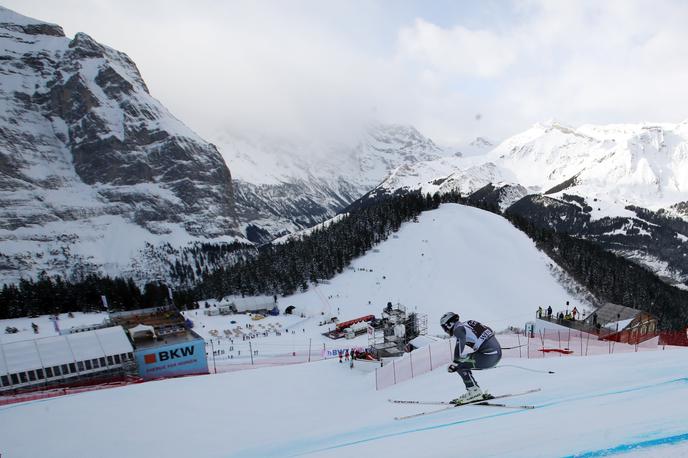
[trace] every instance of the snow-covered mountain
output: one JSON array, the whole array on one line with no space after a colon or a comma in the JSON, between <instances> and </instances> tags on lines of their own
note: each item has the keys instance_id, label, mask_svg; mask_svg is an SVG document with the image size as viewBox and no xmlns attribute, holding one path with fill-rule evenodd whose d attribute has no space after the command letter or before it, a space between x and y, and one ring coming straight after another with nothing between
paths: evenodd
<instances>
[{"instance_id":1,"label":"snow-covered mountain","mask_svg":"<svg viewBox=\"0 0 688 458\"><path fill-rule=\"evenodd\" d=\"M238 236L230 172L217 149L190 130L151 95L136 66L127 55L97 42L82 32L68 39L60 27L23 16L0 7L0 137L0 283L45 271L70 276L91 272L121 273L133 270L132 261L147 244L181 246L194 241L234 241Z\"/></svg>"},{"instance_id":2,"label":"snow-covered mountain","mask_svg":"<svg viewBox=\"0 0 688 458\"><path fill-rule=\"evenodd\" d=\"M214 142L233 171L237 211L242 229L250 240L264 241L317 224L333 216L380 183L388 173L397 167L440 158L445 152L411 126L374 124L360 130L356 130L345 141L268 139L265 135L241 135L225 132L218 135Z\"/></svg>"},{"instance_id":3,"label":"snow-covered mountain","mask_svg":"<svg viewBox=\"0 0 688 458\"><path fill-rule=\"evenodd\" d=\"M670 281L685 284L688 280L688 254L685 242L688 238L688 121L677 124L653 124L568 127L556 122L543 123L506 140L482 156L442 158L397 168L370 196L393 193L399 190L417 190L433 193L459 192L465 196L479 192L481 200L490 199L503 210L510 209L538 224L597 241L607 248L640 262Z\"/></svg>"},{"instance_id":4,"label":"snow-covered mountain","mask_svg":"<svg viewBox=\"0 0 688 458\"><path fill-rule=\"evenodd\" d=\"M513 174L513 180L525 186L539 187L541 191L550 193L565 189L578 195L612 201L620 205L631 204L653 209L666 208L688 199L688 121L678 124L610 125L604 126L585 125L576 129L554 122L539 124L525 132L504 141L487 155L490 160Z\"/></svg>"}]
</instances>

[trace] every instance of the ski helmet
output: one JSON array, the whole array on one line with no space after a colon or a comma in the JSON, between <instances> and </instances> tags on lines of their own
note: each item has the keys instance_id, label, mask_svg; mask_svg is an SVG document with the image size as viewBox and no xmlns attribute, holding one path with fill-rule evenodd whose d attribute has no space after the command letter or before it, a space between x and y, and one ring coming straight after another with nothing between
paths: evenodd
<instances>
[{"instance_id":1,"label":"ski helmet","mask_svg":"<svg viewBox=\"0 0 688 458\"><path fill-rule=\"evenodd\" d=\"M442 328L446 333L451 335L454 324L459 321L459 316L455 313L451 312L447 312L442 316L440 320L440 324Z\"/></svg>"}]
</instances>

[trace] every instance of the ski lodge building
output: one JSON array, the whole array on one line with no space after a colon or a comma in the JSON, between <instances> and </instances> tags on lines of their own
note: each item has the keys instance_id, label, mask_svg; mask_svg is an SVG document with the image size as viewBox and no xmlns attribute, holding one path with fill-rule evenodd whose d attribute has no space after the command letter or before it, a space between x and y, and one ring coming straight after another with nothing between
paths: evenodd
<instances>
[{"instance_id":1,"label":"ski lodge building","mask_svg":"<svg viewBox=\"0 0 688 458\"><path fill-rule=\"evenodd\" d=\"M628 307L621 305L611 303L607 303L596 310L594 314L589 315L582 321L592 327L594 319L600 326L600 330L599 334L601 339L631 344L637 344L655 337L659 334L658 323L658 319L650 313Z\"/></svg>"},{"instance_id":2,"label":"ski lodge building","mask_svg":"<svg viewBox=\"0 0 688 458\"><path fill-rule=\"evenodd\" d=\"M136 373L132 345L121 326L107 328L44 338L0 344L0 393L19 390L101 383L122 379L127 375Z\"/></svg>"},{"instance_id":3,"label":"ski lodge building","mask_svg":"<svg viewBox=\"0 0 688 458\"><path fill-rule=\"evenodd\" d=\"M590 334L598 339L630 344L638 344L659 336L659 325L657 317L644 311L612 303L606 303L581 320L561 319L554 316L550 318L543 316L537 318L531 325L527 324L526 328L534 331L541 330L555 330L564 328L572 329Z\"/></svg>"}]
</instances>

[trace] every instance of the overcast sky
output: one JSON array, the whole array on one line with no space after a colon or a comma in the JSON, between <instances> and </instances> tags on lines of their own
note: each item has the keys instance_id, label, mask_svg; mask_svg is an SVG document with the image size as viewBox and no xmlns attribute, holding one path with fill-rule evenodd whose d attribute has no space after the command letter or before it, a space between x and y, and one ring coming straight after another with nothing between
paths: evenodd
<instances>
[{"instance_id":1,"label":"overcast sky","mask_svg":"<svg viewBox=\"0 0 688 458\"><path fill-rule=\"evenodd\" d=\"M444 1L329 1L97 0L4 0L3 5L28 16L62 25L68 37L81 30L100 42L127 53L136 62L152 94L163 102L175 115L210 141L222 130L250 128L272 132L328 129L355 118L412 124L442 145L460 145L480 135L497 141L551 118L570 124L633 122L679 122L688 118L688 2L682 1Z\"/></svg>"}]
</instances>

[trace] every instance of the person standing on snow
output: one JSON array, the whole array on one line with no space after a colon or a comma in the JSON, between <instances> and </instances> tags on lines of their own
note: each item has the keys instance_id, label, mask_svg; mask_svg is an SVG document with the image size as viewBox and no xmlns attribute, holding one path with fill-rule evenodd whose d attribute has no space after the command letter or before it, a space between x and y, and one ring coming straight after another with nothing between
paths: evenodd
<instances>
[{"instance_id":1,"label":"person standing on snow","mask_svg":"<svg viewBox=\"0 0 688 458\"><path fill-rule=\"evenodd\" d=\"M457 372L465 383L466 393L451 402L458 404L484 399L488 399L492 396L481 390L472 374L472 370L479 370L492 368L500 361L502 356L501 347L495 336L494 332L488 327L476 321L470 320L464 323L460 321L459 314L448 312L441 317L440 324L444 331L457 339L454 351L453 363L448 366L448 373ZM471 347L474 352L463 355L465 346Z\"/></svg>"}]
</instances>

